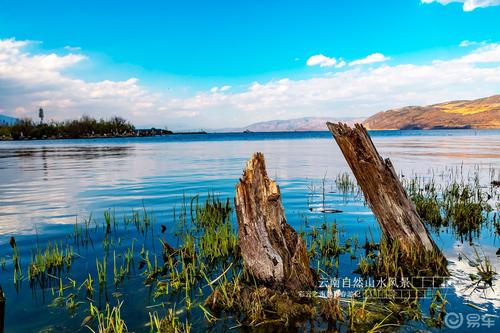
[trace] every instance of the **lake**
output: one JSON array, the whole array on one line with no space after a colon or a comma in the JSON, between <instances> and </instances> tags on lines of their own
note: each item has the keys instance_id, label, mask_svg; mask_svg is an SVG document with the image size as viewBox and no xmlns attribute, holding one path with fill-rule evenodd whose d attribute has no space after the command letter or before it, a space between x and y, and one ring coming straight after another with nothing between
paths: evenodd
<instances>
[{"instance_id":1,"label":"lake","mask_svg":"<svg viewBox=\"0 0 500 333\"><path fill-rule=\"evenodd\" d=\"M327 188L327 205L343 212L327 216L344 229L347 235L360 237L363 242L368 232L373 232L378 240L379 234L374 217L359 195L347 198L335 189L334 180L341 173L350 171L336 143L328 132L296 132L292 133L239 133L192 135L174 135L161 137L72 140L0 142L0 256L9 259L12 251L8 243L11 236L15 236L19 247L25 258L24 265L29 262L31 244L62 238L73 230L75 224L91 217L101 222L104 211L111 209L118 217L144 208L151 212L158 224L172 226L174 213L181 207L183 201L198 194L202 197L212 194L233 199L236 185L247 160L257 151L264 153L269 175L280 185L288 222L300 231L304 229L303 220L306 215L310 225L319 225L325 221L325 216L314 209L322 204L322 186ZM485 185L492 177L498 179L500 171L500 130L448 130L416 131L375 131L370 133L380 154L391 159L398 173L407 178L414 176L433 177L452 169L459 169L465 176L477 172ZM26 283L21 289L13 287L12 268L8 263L0 275L0 282L7 296L6 332L37 332L43 329L88 331L80 326L82 314L67 314L65 309L50 306L54 292L48 289L33 296ZM449 302L463 314L478 310L465 304L471 302L485 309L480 314L500 315L500 297L497 289L486 297L465 294L456 288L450 291ZM470 253L471 246L446 233L434 233L435 240L455 265L457 284L471 269L455 258L461 250ZM133 303L125 312L132 319L129 327L137 331L148 331L143 324L148 320L146 308L156 301L150 297L138 301L130 290L125 297L124 308ZM486 230L476 239L495 267L500 270L499 257L494 253L500 246L499 236ZM95 269L93 259L72 275L73 279L82 278ZM202 324L203 318L196 318L193 325L194 331L205 331L210 325ZM356 263L350 263L342 266L343 274L350 275ZM121 293L138 284L131 279L128 286L122 287ZM500 324L500 319L494 317L498 326L489 328L495 332ZM166 238L174 241L173 233L168 230ZM29 316L30 322L21 320ZM86 257L83 250L79 255Z\"/></svg>"}]
</instances>

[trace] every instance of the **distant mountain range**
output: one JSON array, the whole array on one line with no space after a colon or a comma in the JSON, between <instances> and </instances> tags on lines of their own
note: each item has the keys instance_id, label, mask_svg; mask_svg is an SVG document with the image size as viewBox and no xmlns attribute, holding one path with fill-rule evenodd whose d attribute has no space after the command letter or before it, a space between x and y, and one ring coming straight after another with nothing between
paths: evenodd
<instances>
[{"instance_id":1,"label":"distant mountain range","mask_svg":"<svg viewBox=\"0 0 500 333\"><path fill-rule=\"evenodd\" d=\"M273 132L296 131L327 131L326 122L345 122L352 125L357 122L360 122L364 119L346 118L320 117L303 117L305 118L300 118L284 120L274 120L255 123L242 128L234 129L227 129L224 131L239 131L262 132Z\"/></svg>"},{"instance_id":2,"label":"distant mountain range","mask_svg":"<svg viewBox=\"0 0 500 333\"><path fill-rule=\"evenodd\" d=\"M500 95L495 95L490 97L473 100L465 100L453 101L426 106L410 106L377 113L364 121L363 124L369 129L430 129L473 128L477 129L500 128Z\"/></svg>"},{"instance_id":3,"label":"distant mountain range","mask_svg":"<svg viewBox=\"0 0 500 333\"><path fill-rule=\"evenodd\" d=\"M475 100L463 100L446 102L427 106L411 106L380 112L366 119L358 118L311 117L282 120L275 120L259 122L240 128L230 128L215 130L219 132L241 132L245 131L254 132L308 131L327 131L326 122L344 122L350 125L357 123L363 123L368 129L375 130L418 129L443 129L466 128L484 129L491 128L500 128L500 94ZM0 125L11 124L15 123L18 119L0 114Z\"/></svg>"},{"instance_id":4,"label":"distant mountain range","mask_svg":"<svg viewBox=\"0 0 500 333\"><path fill-rule=\"evenodd\" d=\"M9 116L1 115L0 116L0 125L11 125L18 121L18 119Z\"/></svg>"},{"instance_id":5,"label":"distant mountain range","mask_svg":"<svg viewBox=\"0 0 500 333\"><path fill-rule=\"evenodd\" d=\"M284 120L274 120L255 123L242 128L224 129L225 132L233 131L238 132L244 131L259 132L298 131L326 131L326 122L345 122L350 125L357 123L363 123L368 129L375 130L418 129L442 129L473 128L477 129L500 128L500 95L495 95L490 97L473 100L463 100L446 102L427 106L411 106L380 112L366 119L358 118L308 117Z\"/></svg>"}]
</instances>

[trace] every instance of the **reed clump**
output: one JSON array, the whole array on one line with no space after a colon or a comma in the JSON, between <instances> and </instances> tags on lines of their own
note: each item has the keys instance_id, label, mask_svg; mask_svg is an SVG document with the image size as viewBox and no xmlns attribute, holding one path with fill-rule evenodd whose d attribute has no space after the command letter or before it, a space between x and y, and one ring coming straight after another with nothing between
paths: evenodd
<instances>
[{"instance_id":1,"label":"reed clump","mask_svg":"<svg viewBox=\"0 0 500 333\"><path fill-rule=\"evenodd\" d=\"M306 297L302 297L285 292L268 288L264 286L258 286L247 281L240 276L230 281L226 280L220 283L218 286L206 300L204 305L217 314L224 311L236 314L241 321L246 325L250 326L277 325L288 327L315 318L317 314L317 309L315 305L315 298Z\"/></svg>"},{"instance_id":2,"label":"reed clump","mask_svg":"<svg viewBox=\"0 0 500 333\"><path fill-rule=\"evenodd\" d=\"M196 206L190 210L195 211L195 215L192 221L198 234L201 234L199 244L201 254L209 260L212 261L217 258L232 256L234 257L239 254L238 242L238 238L230 219L232 211L230 204L229 199L224 202L210 196L201 207L198 203L198 197L196 197Z\"/></svg>"},{"instance_id":3,"label":"reed clump","mask_svg":"<svg viewBox=\"0 0 500 333\"><path fill-rule=\"evenodd\" d=\"M431 178L415 177L409 180L404 180L405 187L411 200L415 205L417 211L421 218L431 227L436 231L443 227L450 227L462 240L466 239L471 242L474 237L479 236L482 227L488 220L488 215L493 209L490 204L490 199L494 198L496 194L496 189L492 187L487 188L480 185L478 171L472 176L465 176L461 173L449 171L444 175L442 175L443 180L439 182L433 177Z\"/></svg>"},{"instance_id":4,"label":"reed clump","mask_svg":"<svg viewBox=\"0 0 500 333\"><path fill-rule=\"evenodd\" d=\"M124 333L129 332L125 323L121 316L121 307L123 303L121 301L118 305L111 307L109 303L106 303L105 309L101 312L94 304L90 303L90 318L97 320L97 331L92 328L91 326L87 325L86 326L91 332L96 333Z\"/></svg>"},{"instance_id":5,"label":"reed clump","mask_svg":"<svg viewBox=\"0 0 500 333\"><path fill-rule=\"evenodd\" d=\"M408 320L429 320L429 325L437 326L435 318L431 317L424 318L419 301L419 294L416 292L405 299L398 299L394 292L394 287L389 285L384 287L384 296L382 297L379 288L364 288L364 294L345 299L340 296L340 290L333 291L330 285L325 298L314 292L293 295L282 291L272 290L264 286L253 285L240 276L220 282L205 302L205 306L218 315L226 312L236 315L241 325L254 328L264 328L268 330L278 329L293 329L301 326L307 322L322 322L335 331L369 332L396 331ZM444 306L440 307L433 302L431 306L440 312L444 311Z\"/></svg>"},{"instance_id":6,"label":"reed clump","mask_svg":"<svg viewBox=\"0 0 500 333\"><path fill-rule=\"evenodd\" d=\"M447 262L440 252L436 251L425 251L411 248L407 250L403 251L399 242L397 239L389 243L383 236L377 251L373 250L366 256L361 258L357 269L355 272L364 276L385 277L412 277L435 276L445 277L449 275L447 267Z\"/></svg>"},{"instance_id":7,"label":"reed clump","mask_svg":"<svg viewBox=\"0 0 500 333\"><path fill-rule=\"evenodd\" d=\"M359 192L359 188L358 188L356 183L355 180L351 179L351 177L349 173L345 172L341 172L336 176L335 180L335 184L340 193L347 195L348 194L353 194L357 192Z\"/></svg>"},{"instance_id":8,"label":"reed clump","mask_svg":"<svg viewBox=\"0 0 500 333\"><path fill-rule=\"evenodd\" d=\"M68 245L64 248L61 244L49 242L43 251L38 248L34 251L30 265L28 267L28 278L30 282L37 280L42 283L49 278L57 277L63 269L69 269L71 266L75 255L72 247Z\"/></svg>"},{"instance_id":9,"label":"reed clump","mask_svg":"<svg viewBox=\"0 0 500 333\"><path fill-rule=\"evenodd\" d=\"M325 257L337 257L345 251L346 245L342 245L340 239L340 233L335 222L331 223L323 223L319 228L313 227L309 235L311 239L309 251L310 255L317 254L319 251L320 256Z\"/></svg>"},{"instance_id":10,"label":"reed clump","mask_svg":"<svg viewBox=\"0 0 500 333\"><path fill-rule=\"evenodd\" d=\"M232 209L227 199L224 203L210 194L204 204L200 204L197 197L193 198L189 205L184 204L176 215L178 222L177 233L183 242L176 248L174 248L161 239L163 264L159 263L155 255L151 261L147 250L142 256L141 263L146 267L145 274L145 284L149 285L157 281L155 294L156 298L182 291L186 293L186 298L191 299L194 288L204 279L208 279L217 271L217 267L222 267L227 262L233 262L240 266L240 258L237 234L231 222L231 215Z\"/></svg>"},{"instance_id":11,"label":"reed clump","mask_svg":"<svg viewBox=\"0 0 500 333\"><path fill-rule=\"evenodd\" d=\"M181 322L179 318L175 313L175 309L169 308L166 314L162 319L157 312L152 313L149 314L150 318L149 324L151 333L191 333L191 326L189 322Z\"/></svg>"},{"instance_id":12,"label":"reed clump","mask_svg":"<svg viewBox=\"0 0 500 333\"><path fill-rule=\"evenodd\" d=\"M493 282L498 274L492 264L489 258L483 254L482 257L479 253L476 247L473 247L474 251L474 258L469 258L464 254L470 265L476 267L477 273L469 276L472 282L468 289L473 289L473 291L477 289L491 288L493 291Z\"/></svg>"},{"instance_id":13,"label":"reed clump","mask_svg":"<svg viewBox=\"0 0 500 333\"><path fill-rule=\"evenodd\" d=\"M21 264L21 259L17 245L17 243L15 237L11 237L9 241L9 243L12 249L12 253L13 273L13 278L14 284L17 288L18 283L23 279L22 267Z\"/></svg>"}]
</instances>

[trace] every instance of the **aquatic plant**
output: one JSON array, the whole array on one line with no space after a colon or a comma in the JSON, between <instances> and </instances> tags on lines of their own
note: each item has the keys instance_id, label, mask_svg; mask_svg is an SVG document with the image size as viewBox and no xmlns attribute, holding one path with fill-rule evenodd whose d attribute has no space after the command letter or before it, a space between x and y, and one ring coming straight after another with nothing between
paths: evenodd
<instances>
[{"instance_id":1,"label":"aquatic plant","mask_svg":"<svg viewBox=\"0 0 500 333\"><path fill-rule=\"evenodd\" d=\"M477 274L470 274L470 278L474 282L467 288L475 290L482 286L488 287L493 290L493 281L498 273L495 270L488 257L486 257L483 252L483 256L480 255L476 247L473 247L474 251L474 258L468 258L464 253L463 255L469 262L470 265L475 266L477 270Z\"/></svg>"},{"instance_id":2,"label":"aquatic plant","mask_svg":"<svg viewBox=\"0 0 500 333\"><path fill-rule=\"evenodd\" d=\"M494 193L492 187L488 190L480 185L478 171L470 176L466 176L459 171L452 169L442 174L443 181L438 183L434 177L430 178L414 177L409 180L403 179L408 195L415 205L417 211L421 218L430 226L434 229L438 230L443 227L450 227L463 241L465 237L470 241L478 236L482 226L488 221L488 213L493 210L488 201L493 197Z\"/></svg>"},{"instance_id":3,"label":"aquatic plant","mask_svg":"<svg viewBox=\"0 0 500 333\"><path fill-rule=\"evenodd\" d=\"M469 241L473 234L478 237L481 226L487 219L485 212L489 212L491 208L485 199L487 195L483 193L480 186L476 183L473 185L469 184L451 183L443 190L443 201L444 217L445 223L452 224L457 233L462 236L469 235Z\"/></svg>"},{"instance_id":4,"label":"aquatic plant","mask_svg":"<svg viewBox=\"0 0 500 333\"><path fill-rule=\"evenodd\" d=\"M128 256L126 256L122 258L122 262L119 267L117 266L116 253L114 250L113 255L113 266L114 280L114 284L117 285L124 280L125 277L129 274L131 261L130 261Z\"/></svg>"},{"instance_id":5,"label":"aquatic plant","mask_svg":"<svg viewBox=\"0 0 500 333\"><path fill-rule=\"evenodd\" d=\"M151 333L187 333L191 332L191 326L188 321L182 323L177 315L176 316L175 308L168 308L166 315L162 318L160 318L157 312L149 313L150 320L149 324Z\"/></svg>"},{"instance_id":6,"label":"aquatic plant","mask_svg":"<svg viewBox=\"0 0 500 333\"><path fill-rule=\"evenodd\" d=\"M432 301L429 307L430 320L432 320L432 326L442 327L444 325L444 321L446 314L446 304L448 303L439 290L436 290Z\"/></svg>"},{"instance_id":7,"label":"aquatic plant","mask_svg":"<svg viewBox=\"0 0 500 333\"><path fill-rule=\"evenodd\" d=\"M158 259L155 253L153 259L153 264L150 260L149 257L149 251L146 251L144 256L142 260L145 264L146 270L142 273L145 277L144 285L150 285L163 272L163 267L159 267L158 263Z\"/></svg>"},{"instance_id":8,"label":"aquatic plant","mask_svg":"<svg viewBox=\"0 0 500 333\"><path fill-rule=\"evenodd\" d=\"M397 277L420 276L448 276L447 262L439 253L432 251L422 251L418 249L412 249L408 252L402 251L398 239L390 243L382 236L378 252L375 258L371 259L365 259L368 266L371 261L371 267L363 267L361 271L372 272L375 277Z\"/></svg>"},{"instance_id":9,"label":"aquatic plant","mask_svg":"<svg viewBox=\"0 0 500 333\"><path fill-rule=\"evenodd\" d=\"M93 221L92 214L90 214L90 216L86 219L84 219L84 221L83 225L82 225L78 223L78 219L76 219L73 229L73 240L74 244L78 246L79 245L85 246L92 245L92 239L90 235L90 225Z\"/></svg>"},{"instance_id":10,"label":"aquatic plant","mask_svg":"<svg viewBox=\"0 0 500 333\"><path fill-rule=\"evenodd\" d=\"M341 172L336 176L335 180L335 184L337 189L344 195L353 194L357 191L359 192L359 190L355 181L351 179L350 173L346 172Z\"/></svg>"},{"instance_id":11,"label":"aquatic plant","mask_svg":"<svg viewBox=\"0 0 500 333\"><path fill-rule=\"evenodd\" d=\"M58 246L58 244L49 242L44 250L42 252L38 247L34 252L32 256L32 260L28 268L28 278L31 283L36 279L42 283L48 278L59 275L62 269L69 269L72 263L74 257L74 253L72 247L68 245L64 249L61 242Z\"/></svg>"},{"instance_id":12,"label":"aquatic plant","mask_svg":"<svg viewBox=\"0 0 500 333\"><path fill-rule=\"evenodd\" d=\"M90 317L97 319L97 331L88 325L85 326L92 332L95 333L124 333L128 332L127 326L121 316L121 309L123 302L119 302L117 306L110 307L109 303L106 304L104 311L100 311L93 303L90 303Z\"/></svg>"},{"instance_id":13,"label":"aquatic plant","mask_svg":"<svg viewBox=\"0 0 500 333\"><path fill-rule=\"evenodd\" d=\"M340 238L336 223L334 222L329 224L323 223L319 229L319 233L315 227L311 234L313 239L310 246L309 253L315 253L318 251L322 256L327 257L337 257L341 254L344 249L340 243Z\"/></svg>"},{"instance_id":14,"label":"aquatic plant","mask_svg":"<svg viewBox=\"0 0 500 333\"><path fill-rule=\"evenodd\" d=\"M11 237L9 241L9 243L11 247L13 252L12 256L13 268L13 280L15 285L17 285L23 277L20 259L19 253L16 242L15 237Z\"/></svg>"},{"instance_id":15,"label":"aquatic plant","mask_svg":"<svg viewBox=\"0 0 500 333\"><path fill-rule=\"evenodd\" d=\"M184 244L180 250L185 257L192 257L196 247L199 247L199 253L204 257L210 261L220 258L226 258L230 256L236 256L238 253L238 241L236 233L230 219L232 210L228 199L223 202L209 194L203 205L200 205L196 195L190 202L190 226L187 222L186 213L180 215L179 228L185 228L186 234L184 238ZM195 236L200 240L198 242L194 242ZM186 212L186 206L182 211Z\"/></svg>"},{"instance_id":16,"label":"aquatic plant","mask_svg":"<svg viewBox=\"0 0 500 333\"><path fill-rule=\"evenodd\" d=\"M251 326L274 325L279 324L286 327L293 326L297 321L301 322L315 317L317 313L316 307L310 302L314 298L306 299L302 299L292 295L264 287L260 287L243 282L239 277L230 281L226 280L221 283L208 298L205 303L207 307L216 313L223 311L228 311L239 315L247 324Z\"/></svg>"},{"instance_id":17,"label":"aquatic plant","mask_svg":"<svg viewBox=\"0 0 500 333\"><path fill-rule=\"evenodd\" d=\"M102 262L100 262L97 257L96 260L96 267L98 278L99 285L102 287L102 286L106 285L107 277L107 259L105 255Z\"/></svg>"},{"instance_id":18,"label":"aquatic plant","mask_svg":"<svg viewBox=\"0 0 500 333\"><path fill-rule=\"evenodd\" d=\"M410 199L412 200L419 216L431 226L438 229L443 225L443 219L441 213L441 204L438 198L438 193L436 185L434 181L425 182L423 178L414 177L410 182L406 189L409 194Z\"/></svg>"},{"instance_id":19,"label":"aquatic plant","mask_svg":"<svg viewBox=\"0 0 500 333\"><path fill-rule=\"evenodd\" d=\"M53 305L73 312L81 309L81 303L86 297L90 302L90 315L86 317L83 324L95 332L126 332L127 328L120 313L121 302L111 307L107 282L109 277L115 286L111 297L118 299L125 297L120 293L138 280L145 283L154 300L152 307L167 307L164 318L159 311L149 313L149 329L153 332L190 332L189 315L194 315L210 324L215 322L228 320L234 324L272 330L299 327L310 320L340 330L369 331L395 330L407 321L415 320L438 326L444 308L437 297L429 312L433 314L427 318L421 308L417 294L406 300L392 298L380 299L380 293L391 294L395 287L363 288L363 293L350 298L337 296L332 289L326 298L314 292L303 295L291 295L281 290L273 290L257 285L244 269L239 251L237 232L232 218L234 214L229 200L221 200L210 194L203 202L196 196L189 200L184 198L182 205L175 210L174 223L154 224L155 216L143 208L123 217L123 223L119 223L112 209L97 222L90 218L83 223L75 223L72 234L67 237L64 247L62 242L50 242L45 249L36 249L32 254L33 263L28 266L29 276L36 276L37 270L48 271L47 267L56 267L74 273L74 259L84 263L96 261L95 272L62 275L54 268L46 275L55 282L51 285ZM354 273L369 277L397 277L432 274L430 271L420 271L422 261L435 262L438 271L445 272L446 265L431 253L423 254L417 252L403 255L397 241L390 244L383 239L378 241L370 231L363 245L356 236L346 237L344 227L324 214L321 220L315 219L305 220L303 232L299 234L306 242L311 264L318 274L338 276L344 262L354 266L358 261L359 269ZM430 188L420 191L425 200L437 202L444 218L443 197L437 185L434 190ZM477 280L488 281L492 267L484 260L477 276ZM414 189L416 194L427 183L420 180ZM100 311L94 303L94 298L103 304ZM19 254L13 258L21 270ZM99 293L94 293L95 281L100 285ZM113 271L106 269L112 257ZM170 307L172 303L178 304L178 311ZM85 252L74 253L72 246ZM186 316L180 316L180 311L185 312Z\"/></svg>"},{"instance_id":20,"label":"aquatic plant","mask_svg":"<svg viewBox=\"0 0 500 333\"><path fill-rule=\"evenodd\" d=\"M80 301L76 301L77 295L73 293L68 294L70 295L65 296L61 295L54 298L51 304L49 304L49 307L63 307L67 309L67 310L71 312L75 312L80 305L85 303Z\"/></svg>"},{"instance_id":21,"label":"aquatic plant","mask_svg":"<svg viewBox=\"0 0 500 333\"><path fill-rule=\"evenodd\" d=\"M94 290L93 285L93 280L91 275L89 272L88 277L88 278L84 280L78 289L78 291L83 287L85 287L86 292L87 296L92 296Z\"/></svg>"}]
</instances>

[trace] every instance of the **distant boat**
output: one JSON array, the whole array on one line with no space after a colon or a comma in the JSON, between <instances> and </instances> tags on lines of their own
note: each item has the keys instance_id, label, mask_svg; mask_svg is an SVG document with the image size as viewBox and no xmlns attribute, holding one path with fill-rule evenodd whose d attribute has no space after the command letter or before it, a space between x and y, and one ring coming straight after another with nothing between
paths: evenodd
<instances>
[{"instance_id":1,"label":"distant boat","mask_svg":"<svg viewBox=\"0 0 500 333\"><path fill-rule=\"evenodd\" d=\"M244 133L253 133L253 132L247 129L242 132Z\"/></svg>"}]
</instances>

